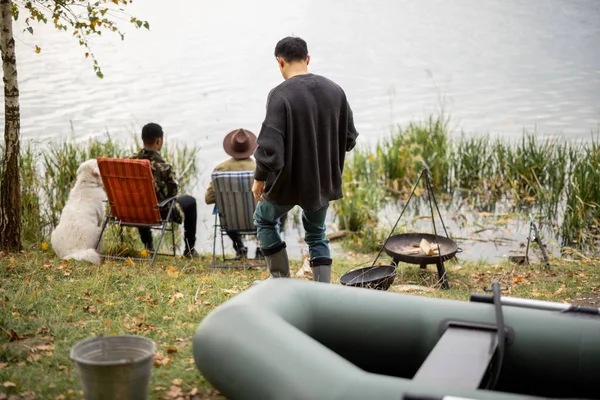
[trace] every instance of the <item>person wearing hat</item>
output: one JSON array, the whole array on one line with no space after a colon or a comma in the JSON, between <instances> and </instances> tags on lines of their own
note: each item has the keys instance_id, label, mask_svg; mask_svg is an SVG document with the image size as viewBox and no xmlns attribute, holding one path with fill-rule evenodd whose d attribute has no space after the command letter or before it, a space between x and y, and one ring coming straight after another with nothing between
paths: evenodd
<instances>
[{"instance_id":1,"label":"person wearing hat","mask_svg":"<svg viewBox=\"0 0 600 400\"><path fill-rule=\"evenodd\" d=\"M142 134L143 148L137 153L129 158L136 159L146 159L150 161L152 171L155 182L157 200L161 202L178 194L178 186L172 166L164 160L160 154L164 141L164 135L162 127L155 123L148 123L142 129ZM195 249L197 216L197 205L194 197L187 195L178 195L172 211L171 220L176 223L184 226L185 257L199 257ZM154 247L151 231L149 228L138 228L142 242L148 250L153 251ZM168 206L164 206L160 211L162 218L166 218L168 211Z\"/></svg>"},{"instance_id":2,"label":"person wearing hat","mask_svg":"<svg viewBox=\"0 0 600 400\"><path fill-rule=\"evenodd\" d=\"M256 148L256 136L250 131L243 129L236 129L226 135L223 141L223 146L224 150L231 158L221 163L215 167L213 171L254 171L256 165L254 159L251 157ZM238 258L243 258L247 256L247 249L243 242L242 237L238 232L226 232L232 242ZM205 200L206 204L215 204L215 196L212 181L209 185L205 194ZM261 256L260 249L257 249L256 257Z\"/></svg>"}]
</instances>

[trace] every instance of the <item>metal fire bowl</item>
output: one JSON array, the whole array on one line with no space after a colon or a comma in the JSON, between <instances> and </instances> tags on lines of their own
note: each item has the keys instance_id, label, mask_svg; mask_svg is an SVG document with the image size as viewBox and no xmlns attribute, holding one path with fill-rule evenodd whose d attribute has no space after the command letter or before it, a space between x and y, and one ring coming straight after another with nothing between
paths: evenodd
<instances>
[{"instance_id":1,"label":"metal fire bowl","mask_svg":"<svg viewBox=\"0 0 600 400\"><path fill-rule=\"evenodd\" d=\"M443 236L436 236L432 234L420 233L408 233L391 236L385 245L384 249L387 254L393 258L395 262L402 262L421 265L428 264L437 264L440 260L440 255L436 254L431 256L415 254L399 254L403 251L409 250L419 246L422 239L426 239L429 243L435 243L439 244L442 262L448 260L455 256L458 251L457 244L452 240Z\"/></svg>"}]
</instances>

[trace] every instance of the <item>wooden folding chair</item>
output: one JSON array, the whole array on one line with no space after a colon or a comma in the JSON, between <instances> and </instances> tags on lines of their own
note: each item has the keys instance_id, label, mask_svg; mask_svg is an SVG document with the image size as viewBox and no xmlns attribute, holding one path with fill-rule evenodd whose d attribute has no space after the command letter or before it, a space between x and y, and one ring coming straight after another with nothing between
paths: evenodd
<instances>
[{"instance_id":1,"label":"wooden folding chair","mask_svg":"<svg viewBox=\"0 0 600 400\"><path fill-rule=\"evenodd\" d=\"M231 261L234 259L226 259L223 238L229 232L236 232L244 236L257 234L257 230L253 221L253 217L257 204L252 192L252 188L254 171L242 171L240 172L213 172L211 177L215 194L215 207L213 212L215 216L213 245L212 264L213 268L220 267L238 268L241 267L254 267L265 266L265 263L253 264L244 263L240 265L232 264L228 265L226 264L216 265L216 244L218 233L220 232L223 261Z\"/></svg>"},{"instance_id":2,"label":"wooden folding chair","mask_svg":"<svg viewBox=\"0 0 600 400\"><path fill-rule=\"evenodd\" d=\"M99 157L97 161L110 209L103 223L102 230L96 246L97 251L101 241L102 237L108 224L114 224L123 227L147 228L160 231L160 236L152 254L151 265L155 262L157 255L176 255L175 234L175 225L170 219L175 203L176 197L171 197L159 203L156 196L154 178L149 160L131 159L122 159ZM167 231L172 233L173 242L172 244L173 254L158 254L164 235ZM100 257L116 259L148 260L145 258L139 258L105 255ZM160 209L168 205L168 212L165 220L161 216Z\"/></svg>"}]
</instances>

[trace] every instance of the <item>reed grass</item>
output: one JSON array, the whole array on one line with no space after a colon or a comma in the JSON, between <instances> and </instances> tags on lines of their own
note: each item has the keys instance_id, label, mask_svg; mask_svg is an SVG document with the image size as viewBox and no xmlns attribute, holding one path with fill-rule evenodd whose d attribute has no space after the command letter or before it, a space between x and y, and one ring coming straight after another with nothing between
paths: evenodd
<instances>
[{"instance_id":1,"label":"reed grass","mask_svg":"<svg viewBox=\"0 0 600 400\"><path fill-rule=\"evenodd\" d=\"M425 122L409 124L405 129L398 127L396 131L376 144L373 151L367 147L357 150L347 158L344 179L349 196L338 202L338 221L341 227L357 232L363 229L377 229L376 215L386 202L405 200L414 186L423 167L428 169L432 185L438 199L448 200L450 194L458 194L485 208L486 212L500 202L510 202L510 212L536 213L544 224L558 227L555 231L563 246L592 249L597 246L600 236L600 142L597 137L588 142L579 143L539 136L535 133L524 132L519 141L514 142L487 135L468 136L463 133L455 139L448 128L448 123L443 114L436 118L431 117ZM385 193L385 201L370 199L371 193L357 193L358 187ZM447 200L443 207L448 208L450 204ZM376 156L367 159L371 153Z\"/></svg>"},{"instance_id":2,"label":"reed grass","mask_svg":"<svg viewBox=\"0 0 600 400\"><path fill-rule=\"evenodd\" d=\"M86 160L102 156L111 158L128 157L136 153L141 145L136 136L130 143L117 141L108 134L102 139L95 138L86 141L38 142L28 142L21 148L20 168L23 228L22 239L24 243L35 246L47 240L59 221L62 210L68 199L69 193L75 183L77 170L80 164ZM165 146L161 152L166 160L172 164L177 175L181 193L188 191L197 183L196 155L198 148L185 145L170 144ZM104 251L109 254L114 254L139 256L139 251L133 250L141 246L136 229L111 227L106 234ZM166 234L161 247L166 248L171 241L170 234ZM175 240L179 240L178 234Z\"/></svg>"}]
</instances>

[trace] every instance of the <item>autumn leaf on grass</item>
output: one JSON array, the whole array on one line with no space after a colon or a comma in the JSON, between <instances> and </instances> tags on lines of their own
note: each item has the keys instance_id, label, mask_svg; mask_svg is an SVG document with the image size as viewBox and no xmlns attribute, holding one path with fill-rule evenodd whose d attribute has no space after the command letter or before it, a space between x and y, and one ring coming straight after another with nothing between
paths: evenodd
<instances>
[{"instance_id":1,"label":"autumn leaf on grass","mask_svg":"<svg viewBox=\"0 0 600 400\"><path fill-rule=\"evenodd\" d=\"M12 329L11 330L7 332L5 331L8 335L9 336L8 341L11 342L17 341L21 340L25 338L23 335L20 335Z\"/></svg>"},{"instance_id":2,"label":"autumn leaf on grass","mask_svg":"<svg viewBox=\"0 0 600 400\"><path fill-rule=\"evenodd\" d=\"M184 393L182 389L178 386L172 385L169 390L165 395L166 395L168 399L176 399L184 396Z\"/></svg>"},{"instance_id":3,"label":"autumn leaf on grass","mask_svg":"<svg viewBox=\"0 0 600 400\"><path fill-rule=\"evenodd\" d=\"M46 242L42 242L41 247L42 251L47 251L49 247L48 243Z\"/></svg>"},{"instance_id":4,"label":"autumn leaf on grass","mask_svg":"<svg viewBox=\"0 0 600 400\"><path fill-rule=\"evenodd\" d=\"M36 348L41 351L51 351L55 349L55 345L53 344L46 344L42 345L38 345Z\"/></svg>"},{"instance_id":5,"label":"autumn leaf on grass","mask_svg":"<svg viewBox=\"0 0 600 400\"><path fill-rule=\"evenodd\" d=\"M166 349L167 354L170 354L168 355L175 353L179 352L178 351L176 348L169 346Z\"/></svg>"},{"instance_id":6,"label":"autumn leaf on grass","mask_svg":"<svg viewBox=\"0 0 600 400\"><path fill-rule=\"evenodd\" d=\"M96 307L92 305L88 305L88 306L83 307L84 311L86 311L93 314L96 313Z\"/></svg>"},{"instance_id":7,"label":"autumn leaf on grass","mask_svg":"<svg viewBox=\"0 0 600 400\"><path fill-rule=\"evenodd\" d=\"M522 275L518 275L517 277L513 278L512 283L514 284L518 284L522 282L524 278Z\"/></svg>"},{"instance_id":8,"label":"autumn leaf on grass","mask_svg":"<svg viewBox=\"0 0 600 400\"><path fill-rule=\"evenodd\" d=\"M135 266L135 262L130 258L128 257L126 261L127 264L131 266Z\"/></svg>"},{"instance_id":9,"label":"autumn leaf on grass","mask_svg":"<svg viewBox=\"0 0 600 400\"><path fill-rule=\"evenodd\" d=\"M178 270L177 272L177 267L173 266L169 266L167 270L167 275L170 277L177 277L179 274Z\"/></svg>"},{"instance_id":10,"label":"autumn leaf on grass","mask_svg":"<svg viewBox=\"0 0 600 400\"><path fill-rule=\"evenodd\" d=\"M564 292L566 289L565 285L563 283L559 289L554 292L554 295L558 295Z\"/></svg>"},{"instance_id":11,"label":"autumn leaf on grass","mask_svg":"<svg viewBox=\"0 0 600 400\"><path fill-rule=\"evenodd\" d=\"M161 351L157 351L154 355L153 364L158 367L161 366L165 366L169 364L170 363L170 359L168 356L164 356L162 352Z\"/></svg>"},{"instance_id":12,"label":"autumn leaf on grass","mask_svg":"<svg viewBox=\"0 0 600 400\"><path fill-rule=\"evenodd\" d=\"M6 382L3 382L3 387L7 388L12 387L16 387L16 384L12 382L8 381L4 381Z\"/></svg>"},{"instance_id":13,"label":"autumn leaf on grass","mask_svg":"<svg viewBox=\"0 0 600 400\"><path fill-rule=\"evenodd\" d=\"M140 251L140 256L145 258L149 257L149 253L150 254L148 250L144 249Z\"/></svg>"}]
</instances>

